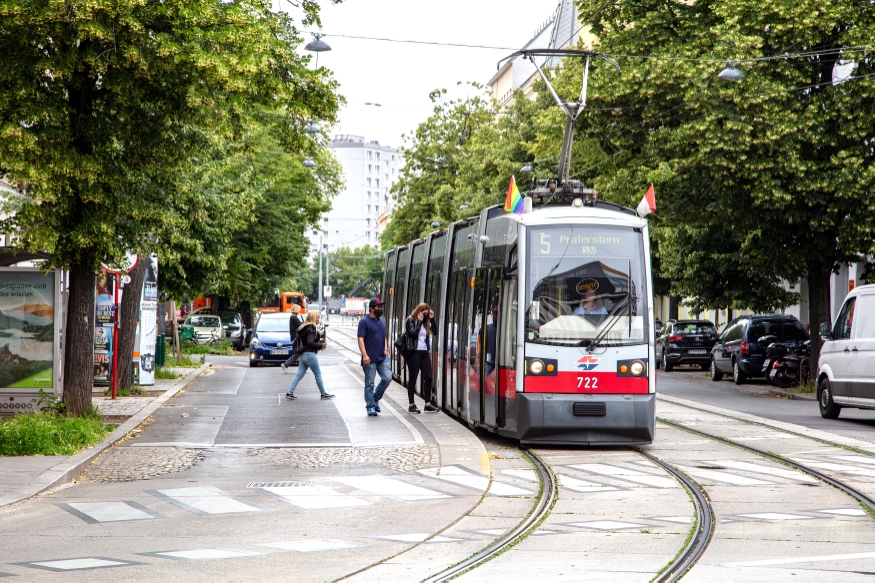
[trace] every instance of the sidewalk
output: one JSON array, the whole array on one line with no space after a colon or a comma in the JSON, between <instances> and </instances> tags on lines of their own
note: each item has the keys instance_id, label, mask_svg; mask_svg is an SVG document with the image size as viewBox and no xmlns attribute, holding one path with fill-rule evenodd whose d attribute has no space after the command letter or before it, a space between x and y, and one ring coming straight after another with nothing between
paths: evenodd
<instances>
[{"instance_id":1,"label":"sidewalk","mask_svg":"<svg viewBox=\"0 0 875 583\"><path fill-rule=\"evenodd\" d=\"M106 449L125 437L165 401L184 388L205 370L209 365L205 365L197 369L193 369L186 377L176 380L157 380L153 390L165 390L160 397L121 397L114 401L107 397L93 397L93 401L105 417L130 417L95 447L88 448L72 456L30 456L0 457L0 506L13 504L77 478L81 471Z\"/></svg>"}]
</instances>

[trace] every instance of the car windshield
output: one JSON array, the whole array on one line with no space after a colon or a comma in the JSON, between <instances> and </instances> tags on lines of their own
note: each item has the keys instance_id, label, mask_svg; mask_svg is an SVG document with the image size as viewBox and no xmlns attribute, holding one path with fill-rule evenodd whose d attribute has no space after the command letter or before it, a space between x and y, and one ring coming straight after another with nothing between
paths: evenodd
<instances>
[{"instance_id":1,"label":"car windshield","mask_svg":"<svg viewBox=\"0 0 875 583\"><path fill-rule=\"evenodd\" d=\"M803 341L809 339L809 335L800 321L776 320L761 320L751 324L748 334L749 341L755 341L764 336L772 335L777 337L778 341Z\"/></svg>"},{"instance_id":2,"label":"car windshield","mask_svg":"<svg viewBox=\"0 0 875 583\"><path fill-rule=\"evenodd\" d=\"M544 344L585 346L607 329L600 345L621 345L646 343L648 338L647 305L642 234L629 227L610 227L598 225L562 225L529 228L528 303L526 310L526 341Z\"/></svg>"},{"instance_id":3,"label":"car windshield","mask_svg":"<svg viewBox=\"0 0 875 583\"><path fill-rule=\"evenodd\" d=\"M716 329L714 325L709 323L678 323L673 326L672 333L680 335L716 335Z\"/></svg>"},{"instance_id":4,"label":"car windshield","mask_svg":"<svg viewBox=\"0 0 875 583\"><path fill-rule=\"evenodd\" d=\"M196 315L189 318L189 325L196 327L205 327L216 328L220 327L220 321L217 316L207 315Z\"/></svg>"},{"instance_id":5,"label":"car windshield","mask_svg":"<svg viewBox=\"0 0 875 583\"><path fill-rule=\"evenodd\" d=\"M241 323L240 317L236 314L228 314L224 315L220 315L221 322L225 325L239 327Z\"/></svg>"},{"instance_id":6,"label":"car windshield","mask_svg":"<svg viewBox=\"0 0 875 583\"><path fill-rule=\"evenodd\" d=\"M256 330L259 332L289 332L289 318L261 318L258 323Z\"/></svg>"}]
</instances>

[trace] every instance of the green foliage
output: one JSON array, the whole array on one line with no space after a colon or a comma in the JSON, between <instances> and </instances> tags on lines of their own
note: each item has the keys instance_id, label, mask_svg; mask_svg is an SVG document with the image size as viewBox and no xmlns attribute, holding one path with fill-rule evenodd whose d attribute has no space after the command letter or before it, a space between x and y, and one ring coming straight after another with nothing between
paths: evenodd
<instances>
[{"instance_id":1,"label":"green foliage","mask_svg":"<svg viewBox=\"0 0 875 583\"><path fill-rule=\"evenodd\" d=\"M353 249L348 247L343 247L329 252L329 266L331 275L330 279L333 289L332 297L338 298L342 295L347 295L362 282L369 278L373 279L378 288L381 284L385 257L378 248L369 245ZM366 296L372 292L369 285L365 290L360 291L357 295Z\"/></svg>"},{"instance_id":2,"label":"green foliage","mask_svg":"<svg viewBox=\"0 0 875 583\"><path fill-rule=\"evenodd\" d=\"M67 417L51 412L20 414L8 419L0 420L0 456L46 455L74 455L83 449L100 443L114 427L102 424L99 417L92 415L80 417Z\"/></svg>"},{"instance_id":3,"label":"green foliage","mask_svg":"<svg viewBox=\"0 0 875 583\"><path fill-rule=\"evenodd\" d=\"M189 355L193 354L202 355L210 354L214 355L233 356L235 353L231 343L226 340L222 340L217 344L197 344L190 342L182 342L182 351L183 355Z\"/></svg>"},{"instance_id":4,"label":"green foliage","mask_svg":"<svg viewBox=\"0 0 875 583\"><path fill-rule=\"evenodd\" d=\"M156 367L155 374L156 379L170 380L174 380L179 378L184 376L171 370L169 370L164 367Z\"/></svg>"},{"instance_id":5,"label":"green foliage","mask_svg":"<svg viewBox=\"0 0 875 583\"><path fill-rule=\"evenodd\" d=\"M66 404L61 401L58 397L45 391L40 388L38 404L40 406L40 410L44 412L56 414L63 414L66 409Z\"/></svg>"}]
</instances>

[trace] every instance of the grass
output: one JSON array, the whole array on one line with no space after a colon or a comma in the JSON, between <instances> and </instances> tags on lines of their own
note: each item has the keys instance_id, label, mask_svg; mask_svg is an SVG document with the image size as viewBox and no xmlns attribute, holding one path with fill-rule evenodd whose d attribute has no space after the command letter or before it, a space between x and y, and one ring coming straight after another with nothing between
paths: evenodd
<instances>
[{"instance_id":1,"label":"grass","mask_svg":"<svg viewBox=\"0 0 875 583\"><path fill-rule=\"evenodd\" d=\"M51 412L28 413L19 415L0 421L0 456L49 455L73 455L85 448L93 446L102 441L116 426L102 423L99 411L93 405L80 417L73 417Z\"/></svg>"},{"instance_id":2,"label":"grass","mask_svg":"<svg viewBox=\"0 0 875 583\"><path fill-rule=\"evenodd\" d=\"M199 358L192 358L183 352L182 359L177 359L176 355L170 355L168 351L165 361L165 368L196 368L204 364L206 354L202 354Z\"/></svg>"},{"instance_id":3,"label":"grass","mask_svg":"<svg viewBox=\"0 0 875 583\"><path fill-rule=\"evenodd\" d=\"M175 371L165 369L164 367L157 367L155 371L155 378L157 379L174 380L184 375L173 372Z\"/></svg>"},{"instance_id":4,"label":"grass","mask_svg":"<svg viewBox=\"0 0 875 583\"><path fill-rule=\"evenodd\" d=\"M235 354L231 343L225 339L216 344L196 344L189 342L181 342L183 355L190 354L204 355L209 354L213 355L232 356Z\"/></svg>"}]
</instances>

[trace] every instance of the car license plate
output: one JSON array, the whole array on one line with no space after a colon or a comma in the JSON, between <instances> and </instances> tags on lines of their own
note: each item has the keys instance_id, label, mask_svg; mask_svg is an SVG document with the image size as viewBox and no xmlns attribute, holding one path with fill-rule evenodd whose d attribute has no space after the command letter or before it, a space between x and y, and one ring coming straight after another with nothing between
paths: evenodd
<instances>
[{"instance_id":1,"label":"car license plate","mask_svg":"<svg viewBox=\"0 0 875 583\"><path fill-rule=\"evenodd\" d=\"M691 354L706 354L706 350L702 349L692 349L688 351L690 355Z\"/></svg>"},{"instance_id":2,"label":"car license plate","mask_svg":"<svg viewBox=\"0 0 875 583\"><path fill-rule=\"evenodd\" d=\"M290 351L286 350L271 350L270 354L275 355L288 355Z\"/></svg>"}]
</instances>

